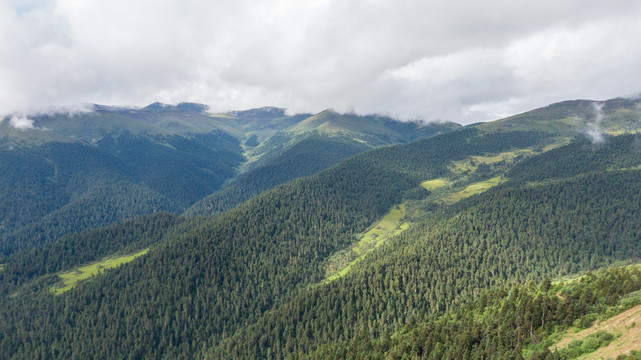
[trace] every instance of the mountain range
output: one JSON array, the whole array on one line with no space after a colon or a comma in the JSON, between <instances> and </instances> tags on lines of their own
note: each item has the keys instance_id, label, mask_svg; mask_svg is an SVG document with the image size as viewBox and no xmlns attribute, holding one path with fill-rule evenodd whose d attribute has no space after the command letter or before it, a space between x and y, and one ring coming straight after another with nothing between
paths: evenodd
<instances>
[{"instance_id":1,"label":"mountain range","mask_svg":"<svg viewBox=\"0 0 641 360\"><path fill-rule=\"evenodd\" d=\"M388 118L373 116L339 115L329 110L314 116L307 114L288 116L284 110L270 107L224 114L207 114L205 105L186 103L173 106L156 103L140 109L119 108L95 105L91 112L49 114L34 116L30 127L19 129L12 127L8 119L0 123L0 153L2 172L0 180L0 207L5 215L0 222L0 248L5 255L43 243L54 241L66 234L111 224L142 215L161 212L200 214L226 209L267 189L295 178L313 174L352 155L375 147L411 141L417 138L427 137L456 128L456 124L438 124L402 123ZM233 178L234 182L223 188Z\"/></svg>"},{"instance_id":2,"label":"mountain range","mask_svg":"<svg viewBox=\"0 0 641 360\"><path fill-rule=\"evenodd\" d=\"M561 102L496 121L463 126L451 123L399 122L385 116L342 114L331 111L292 115L273 107L213 114L200 104L153 104L143 108L118 108L95 105L90 113L34 115L29 126L18 129L7 119L0 123L0 212L0 242L4 258L0 262L0 347L7 358L52 358L305 359L502 358L549 359L587 357L592 355L638 359L641 345L634 342L634 319L614 332L593 332L573 342L565 339L582 329L588 332L601 321L641 309L641 281L637 263L641 261L641 201L641 99L617 98L605 101L579 100Z\"/></svg>"}]
</instances>

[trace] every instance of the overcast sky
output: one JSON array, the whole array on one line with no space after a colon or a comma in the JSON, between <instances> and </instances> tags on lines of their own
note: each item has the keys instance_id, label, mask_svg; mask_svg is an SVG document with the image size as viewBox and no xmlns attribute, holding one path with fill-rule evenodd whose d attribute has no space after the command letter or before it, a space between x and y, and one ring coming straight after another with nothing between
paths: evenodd
<instances>
[{"instance_id":1,"label":"overcast sky","mask_svg":"<svg viewBox=\"0 0 641 360\"><path fill-rule=\"evenodd\" d=\"M190 101L208 104L212 110L222 111L271 105L286 108L291 112L318 112L326 108L361 113L381 113L406 119L447 120L463 123L490 120L562 100L579 98L604 99L641 92L641 0L547 0L525 1L503 0L415 0L310 0L230 1L169 0L0 0L0 115L91 103L142 106L155 101L170 103Z\"/></svg>"}]
</instances>

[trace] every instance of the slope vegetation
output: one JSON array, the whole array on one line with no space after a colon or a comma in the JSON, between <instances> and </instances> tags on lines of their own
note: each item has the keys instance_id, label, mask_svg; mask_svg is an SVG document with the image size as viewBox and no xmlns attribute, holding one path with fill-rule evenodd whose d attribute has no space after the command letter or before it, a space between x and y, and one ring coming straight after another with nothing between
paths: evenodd
<instances>
[{"instance_id":1,"label":"slope vegetation","mask_svg":"<svg viewBox=\"0 0 641 360\"><path fill-rule=\"evenodd\" d=\"M321 359L330 358L353 359L363 358L380 359L426 358L430 359L459 358L565 359L572 358L566 351L549 350L548 346L554 337L570 328L573 323L585 323L604 313L616 313L624 311L620 316L633 311L628 309L641 301L638 295L630 299L631 293L641 288L641 272L636 268L612 268L602 269L583 278L579 282L567 285L563 283L553 284L547 278L537 284L533 282L499 287L482 293L477 299L434 319L412 322L391 336L375 339L366 332L362 333L347 346L340 347L326 346L304 358ZM594 337L593 346L583 347L585 358L600 358L599 341ZM603 332L598 335L605 340L601 345L617 343L611 334Z\"/></svg>"}]
</instances>

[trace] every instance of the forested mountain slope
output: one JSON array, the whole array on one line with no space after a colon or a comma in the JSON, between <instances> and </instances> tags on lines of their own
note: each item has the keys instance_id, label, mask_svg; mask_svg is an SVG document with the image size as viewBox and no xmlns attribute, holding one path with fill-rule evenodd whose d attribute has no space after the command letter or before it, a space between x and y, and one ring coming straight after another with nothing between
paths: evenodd
<instances>
[{"instance_id":1,"label":"forested mountain slope","mask_svg":"<svg viewBox=\"0 0 641 360\"><path fill-rule=\"evenodd\" d=\"M563 332L571 333L574 325L580 328L592 323L595 319L604 320L633 307L638 308L641 303L641 271L639 266L600 269L568 282L552 282L547 277L538 284L532 281L525 284L498 287L482 291L477 299L439 317L422 322L413 321L396 333L379 338L372 338L368 332L363 332L347 345L339 347L325 345L307 358L320 359L336 358L345 359L401 359L410 357L424 359L461 358L572 359L584 354L584 358L594 358L591 353L612 343L618 345L619 349L611 349L610 354L622 359L638 359L641 354L638 347L632 350L632 356L624 357L631 353L622 348L617 338L621 333L600 330L569 346L557 347L557 340Z\"/></svg>"},{"instance_id":2,"label":"forested mountain slope","mask_svg":"<svg viewBox=\"0 0 641 360\"><path fill-rule=\"evenodd\" d=\"M548 185L513 187L508 184L461 202L446 211L444 218L437 220L431 218L419 223L382 246L356 265L346 276L312 289L281 308L268 314L255 325L237 334L208 354L216 358L246 358L256 353L266 356L270 353L280 357L290 353L306 353L327 342L341 343L357 336L364 330L373 338L383 336L406 324L412 317L423 318L455 308L484 289L517 280L540 279L546 276L559 276L610 264L610 262L641 259L641 224L638 220L641 170L625 170L600 173Z\"/></svg>"},{"instance_id":3,"label":"forested mountain slope","mask_svg":"<svg viewBox=\"0 0 641 360\"><path fill-rule=\"evenodd\" d=\"M587 119L580 120L567 103L549 119L524 113L513 127L509 120L468 127L408 144L386 147L358 154L322 172L275 187L219 215L188 220L156 216L64 238L61 246L42 247L60 259L73 258L74 244L85 242L90 248L83 261L91 261L112 251L152 246L147 254L56 296L49 291L58 273L81 262L64 260L65 266L48 265L42 251L23 252L9 257L0 274L4 295L0 299L0 348L11 358L127 357L140 358L277 358L350 354L362 341L381 342L407 325L428 324L446 311L453 311L484 293L506 284L574 273L621 261L639 261L641 162L636 134L609 137L604 133L635 118L634 103L592 108L592 112L617 117L608 128L602 118L599 141L582 136ZM353 247L389 210L403 204L405 230L378 243L344 267L340 276L328 278L328 268L347 250L357 253L361 247ZM419 349L387 346L378 354L423 354ZM112 247L100 245L112 236L120 240ZM513 354L516 348L504 348L500 353ZM566 118L574 116L571 127Z\"/></svg>"},{"instance_id":4,"label":"forested mountain slope","mask_svg":"<svg viewBox=\"0 0 641 360\"><path fill-rule=\"evenodd\" d=\"M243 159L240 148L234 139L218 134L201 135L188 139L178 136L151 139L122 132L117 138L107 137L92 145L79 142L51 142L38 146L8 148L0 149L0 212L4 215L0 221L0 249L6 254L54 240L65 234L105 225L146 214L162 211L176 212L220 187L225 180L235 174L235 168Z\"/></svg>"},{"instance_id":5,"label":"forested mountain slope","mask_svg":"<svg viewBox=\"0 0 641 360\"><path fill-rule=\"evenodd\" d=\"M344 136L319 132L296 132L295 136L281 136L283 131L311 116L307 114L287 115L283 109L265 108L210 115L203 104L183 103L174 106L156 103L143 108L122 108L94 105L92 111L35 115L26 121L30 123L17 130L7 121L0 121L0 215L0 251L5 255L53 241L66 234L106 225L143 215L163 211L180 213L198 201L220 189L224 183L235 177L256 157L266 165L241 179L224 193L216 196L225 200L222 208L227 209L265 190L298 177L310 175L373 146ZM401 135L384 140L399 127L406 138L419 136L409 130L420 127L416 123L401 125L390 119L369 128L368 136L380 145L406 141ZM333 115L334 120L341 119L343 128L349 127L351 136L361 136L358 130L375 117ZM421 126L423 136L428 136L455 128L454 123L434 126Z\"/></svg>"},{"instance_id":6,"label":"forested mountain slope","mask_svg":"<svg viewBox=\"0 0 641 360\"><path fill-rule=\"evenodd\" d=\"M3 299L3 309L12 309L5 319L2 347L9 353L37 353L54 349L64 358L72 351L78 354L101 354L108 357L131 353L154 357L164 355L190 357L205 344L212 345L259 318L268 310L275 308L324 277L324 260L353 241L353 234L362 230L402 199L405 192L417 186L421 180L447 173L448 158L458 158L484 150L501 151L520 145L539 143L541 136L530 133L497 134L478 137L475 128L406 145L382 149L356 156L320 174L282 186L257 197L226 213L212 218L132 263L53 299L46 288L31 297L27 295ZM92 303L68 313L61 308L67 301ZM22 336L39 328L50 336L38 339ZM53 314L54 318L30 317L43 311ZM468 148L460 146L461 142L475 144ZM75 334L67 341L55 340L67 338L70 331ZM28 327L16 329L17 323ZM137 316L126 316L132 310ZM157 316L160 308L164 315Z\"/></svg>"},{"instance_id":7,"label":"forested mountain slope","mask_svg":"<svg viewBox=\"0 0 641 360\"><path fill-rule=\"evenodd\" d=\"M246 147L250 158L255 158L247 170L220 190L204 198L186 211L187 216L206 215L227 210L242 202L271 188L297 178L314 174L355 154L381 146L410 142L418 139L427 138L456 129L458 125L451 123L422 124L413 122L402 123L387 117L375 116L361 116L350 114L339 114L330 110L326 110L316 115L308 117L277 133L255 149Z\"/></svg>"}]
</instances>

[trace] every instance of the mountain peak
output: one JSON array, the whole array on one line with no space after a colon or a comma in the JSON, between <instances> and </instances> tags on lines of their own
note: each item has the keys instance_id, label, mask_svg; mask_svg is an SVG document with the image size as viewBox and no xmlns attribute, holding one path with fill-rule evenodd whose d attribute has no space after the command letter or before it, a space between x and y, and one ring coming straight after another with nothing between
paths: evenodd
<instances>
[{"instance_id":1,"label":"mountain peak","mask_svg":"<svg viewBox=\"0 0 641 360\"><path fill-rule=\"evenodd\" d=\"M233 116L240 117L263 118L273 118L284 117L286 109L270 106L263 107L245 110L235 111L231 111L227 113Z\"/></svg>"},{"instance_id":2,"label":"mountain peak","mask_svg":"<svg viewBox=\"0 0 641 360\"><path fill-rule=\"evenodd\" d=\"M170 105L158 102L155 102L145 107L141 110L159 110L164 109L170 106Z\"/></svg>"},{"instance_id":3,"label":"mountain peak","mask_svg":"<svg viewBox=\"0 0 641 360\"><path fill-rule=\"evenodd\" d=\"M175 105L171 105L159 102L155 102L143 108L142 110L153 111L160 111L175 110L188 111L193 112L200 113L207 110L208 106L204 104L189 102L182 102Z\"/></svg>"}]
</instances>

